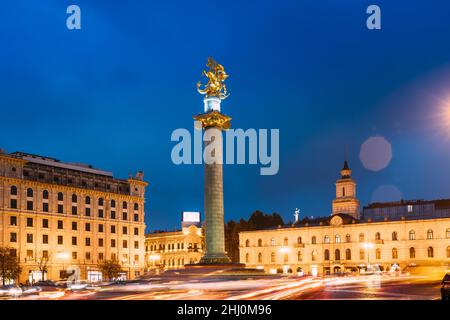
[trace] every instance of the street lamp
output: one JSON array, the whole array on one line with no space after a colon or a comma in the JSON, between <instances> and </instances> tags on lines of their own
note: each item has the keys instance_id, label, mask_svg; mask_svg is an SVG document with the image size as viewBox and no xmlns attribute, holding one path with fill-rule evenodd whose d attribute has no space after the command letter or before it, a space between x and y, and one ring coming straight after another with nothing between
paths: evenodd
<instances>
[{"instance_id":1,"label":"street lamp","mask_svg":"<svg viewBox=\"0 0 450 320\"><path fill-rule=\"evenodd\" d=\"M370 264L370 249L372 249L374 248L374 244L369 242L366 242L362 244L362 246L366 251L367 249L367 271L368 271Z\"/></svg>"}]
</instances>

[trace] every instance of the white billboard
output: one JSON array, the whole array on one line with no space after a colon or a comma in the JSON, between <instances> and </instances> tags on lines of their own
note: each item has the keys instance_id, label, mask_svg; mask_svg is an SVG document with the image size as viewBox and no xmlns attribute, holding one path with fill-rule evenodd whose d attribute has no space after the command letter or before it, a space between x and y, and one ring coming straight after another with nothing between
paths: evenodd
<instances>
[{"instance_id":1,"label":"white billboard","mask_svg":"<svg viewBox=\"0 0 450 320\"><path fill-rule=\"evenodd\" d=\"M182 217L182 221L184 222L195 223L199 223L200 221L200 212L183 212Z\"/></svg>"}]
</instances>

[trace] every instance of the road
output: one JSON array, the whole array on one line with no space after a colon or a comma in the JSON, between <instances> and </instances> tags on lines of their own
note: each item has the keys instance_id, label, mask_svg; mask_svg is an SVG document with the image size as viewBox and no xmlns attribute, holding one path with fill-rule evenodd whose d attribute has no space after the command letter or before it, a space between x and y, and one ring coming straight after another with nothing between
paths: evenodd
<instances>
[{"instance_id":1,"label":"road","mask_svg":"<svg viewBox=\"0 0 450 320\"><path fill-rule=\"evenodd\" d=\"M396 276L384 275L382 276L366 276L326 278L299 277L275 277L265 276L244 278L209 276L181 280L179 277L150 279L148 282L123 285L107 286L94 291L67 292L58 294L52 293L47 296L45 292L37 296L24 297L20 299L105 300L330 300L386 299L391 300L427 300L440 299L440 288L438 280L432 280L426 277L404 275Z\"/></svg>"}]
</instances>

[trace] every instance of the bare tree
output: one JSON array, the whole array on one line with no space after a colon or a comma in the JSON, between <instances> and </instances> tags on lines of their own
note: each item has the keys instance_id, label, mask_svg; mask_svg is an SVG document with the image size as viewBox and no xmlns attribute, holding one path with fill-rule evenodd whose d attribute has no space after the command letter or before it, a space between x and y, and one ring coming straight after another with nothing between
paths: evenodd
<instances>
[{"instance_id":1,"label":"bare tree","mask_svg":"<svg viewBox=\"0 0 450 320\"><path fill-rule=\"evenodd\" d=\"M19 264L19 260L15 253L16 252L12 248L8 248L0 248L0 272L2 279L2 283L4 287L6 284L6 280L16 280L19 276L21 272L21 268Z\"/></svg>"}]
</instances>

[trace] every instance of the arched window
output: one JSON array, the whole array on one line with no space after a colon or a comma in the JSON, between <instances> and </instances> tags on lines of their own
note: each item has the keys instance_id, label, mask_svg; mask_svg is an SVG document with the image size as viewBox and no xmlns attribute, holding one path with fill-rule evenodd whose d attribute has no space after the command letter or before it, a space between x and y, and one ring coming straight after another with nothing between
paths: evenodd
<instances>
[{"instance_id":1,"label":"arched window","mask_svg":"<svg viewBox=\"0 0 450 320\"><path fill-rule=\"evenodd\" d=\"M250 257L249 253L246 253L246 263L249 263Z\"/></svg>"},{"instance_id":2,"label":"arched window","mask_svg":"<svg viewBox=\"0 0 450 320\"><path fill-rule=\"evenodd\" d=\"M284 246L287 246L289 242L288 238L286 238L288 237L284 238Z\"/></svg>"},{"instance_id":3,"label":"arched window","mask_svg":"<svg viewBox=\"0 0 450 320\"><path fill-rule=\"evenodd\" d=\"M275 239L273 238L271 238L271 246L275 246L276 244Z\"/></svg>"},{"instance_id":4,"label":"arched window","mask_svg":"<svg viewBox=\"0 0 450 320\"><path fill-rule=\"evenodd\" d=\"M127 209L127 203L125 200L122 204L122 208L125 209Z\"/></svg>"},{"instance_id":5,"label":"arched window","mask_svg":"<svg viewBox=\"0 0 450 320\"><path fill-rule=\"evenodd\" d=\"M359 257L360 255L360 260L364 260L365 258L365 253L363 249L361 249L360 252Z\"/></svg>"},{"instance_id":6,"label":"arched window","mask_svg":"<svg viewBox=\"0 0 450 320\"><path fill-rule=\"evenodd\" d=\"M449 239L450 239L450 228L446 230L446 238Z\"/></svg>"},{"instance_id":7,"label":"arched window","mask_svg":"<svg viewBox=\"0 0 450 320\"><path fill-rule=\"evenodd\" d=\"M337 249L335 251L335 260L338 261L340 260L340 251L341 250Z\"/></svg>"},{"instance_id":8,"label":"arched window","mask_svg":"<svg viewBox=\"0 0 450 320\"><path fill-rule=\"evenodd\" d=\"M378 231L375 235L375 240L381 240L381 235Z\"/></svg>"},{"instance_id":9,"label":"arched window","mask_svg":"<svg viewBox=\"0 0 450 320\"><path fill-rule=\"evenodd\" d=\"M284 262L285 264L289 262L289 259L288 254L285 254L284 257Z\"/></svg>"},{"instance_id":10,"label":"arched window","mask_svg":"<svg viewBox=\"0 0 450 320\"><path fill-rule=\"evenodd\" d=\"M91 202L91 198L88 196L86 196L85 200L85 204L90 204Z\"/></svg>"},{"instance_id":11,"label":"arched window","mask_svg":"<svg viewBox=\"0 0 450 320\"><path fill-rule=\"evenodd\" d=\"M312 245L313 244L316 244L317 243L316 236L313 236L311 240Z\"/></svg>"},{"instance_id":12,"label":"arched window","mask_svg":"<svg viewBox=\"0 0 450 320\"><path fill-rule=\"evenodd\" d=\"M365 240L365 238L364 233L360 233L362 234L359 234L359 242L364 242Z\"/></svg>"},{"instance_id":13,"label":"arched window","mask_svg":"<svg viewBox=\"0 0 450 320\"><path fill-rule=\"evenodd\" d=\"M301 262L302 260L302 252L300 251L299 250L297 255L298 257L298 262Z\"/></svg>"},{"instance_id":14,"label":"arched window","mask_svg":"<svg viewBox=\"0 0 450 320\"><path fill-rule=\"evenodd\" d=\"M43 193L43 199L49 199L49 192L46 190L44 190Z\"/></svg>"},{"instance_id":15,"label":"arched window","mask_svg":"<svg viewBox=\"0 0 450 320\"><path fill-rule=\"evenodd\" d=\"M99 198L98 201L98 206L103 206L104 204L104 199L103 198Z\"/></svg>"},{"instance_id":16,"label":"arched window","mask_svg":"<svg viewBox=\"0 0 450 320\"><path fill-rule=\"evenodd\" d=\"M434 256L434 251L433 247L429 246L427 252L428 250L428 258L433 258Z\"/></svg>"},{"instance_id":17,"label":"arched window","mask_svg":"<svg viewBox=\"0 0 450 320\"><path fill-rule=\"evenodd\" d=\"M311 259L312 261L316 261L317 255L317 253L314 249L311 254Z\"/></svg>"},{"instance_id":18,"label":"arched window","mask_svg":"<svg viewBox=\"0 0 450 320\"><path fill-rule=\"evenodd\" d=\"M329 251L327 248L324 252L324 260L326 261L330 260L330 256Z\"/></svg>"},{"instance_id":19,"label":"arched window","mask_svg":"<svg viewBox=\"0 0 450 320\"><path fill-rule=\"evenodd\" d=\"M416 235L414 230L410 230L409 233L409 240L414 240L416 239Z\"/></svg>"},{"instance_id":20,"label":"arched window","mask_svg":"<svg viewBox=\"0 0 450 320\"><path fill-rule=\"evenodd\" d=\"M346 249L346 260L351 260L351 249Z\"/></svg>"},{"instance_id":21,"label":"arched window","mask_svg":"<svg viewBox=\"0 0 450 320\"><path fill-rule=\"evenodd\" d=\"M139 204L138 203L134 203L134 210L137 211L139 210Z\"/></svg>"},{"instance_id":22,"label":"arched window","mask_svg":"<svg viewBox=\"0 0 450 320\"><path fill-rule=\"evenodd\" d=\"M59 192L57 196L57 200L59 201L63 201L64 200L64 196L63 193Z\"/></svg>"},{"instance_id":23,"label":"arched window","mask_svg":"<svg viewBox=\"0 0 450 320\"><path fill-rule=\"evenodd\" d=\"M409 254L410 258L415 258L415 248L413 247L412 246L409 250Z\"/></svg>"},{"instance_id":24,"label":"arched window","mask_svg":"<svg viewBox=\"0 0 450 320\"><path fill-rule=\"evenodd\" d=\"M72 196L72 203L77 203L77 196L78 195L74 194Z\"/></svg>"},{"instance_id":25,"label":"arched window","mask_svg":"<svg viewBox=\"0 0 450 320\"><path fill-rule=\"evenodd\" d=\"M398 259L398 250L395 248L393 248L392 251L392 259Z\"/></svg>"},{"instance_id":26,"label":"arched window","mask_svg":"<svg viewBox=\"0 0 450 320\"><path fill-rule=\"evenodd\" d=\"M297 239L297 243L300 244L302 244L302 237L298 237Z\"/></svg>"},{"instance_id":27,"label":"arched window","mask_svg":"<svg viewBox=\"0 0 450 320\"><path fill-rule=\"evenodd\" d=\"M271 255L271 261L272 263L276 262L276 257L274 252L272 252Z\"/></svg>"},{"instance_id":28,"label":"arched window","mask_svg":"<svg viewBox=\"0 0 450 320\"><path fill-rule=\"evenodd\" d=\"M392 234L392 241L397 241L398 240L398 236L397 232L394 231Z\"/></svg>"},{"instance_id":29,"label":"arched window","mask_svg":"<svg viewBox=\"0 0 450 320\"><path fill-rule=\"evenodd\" d=\"M350 243L351 242L351 238L350 234L347 234L346 237L346 243Z\"/></svg>"},{"instance_id":30,"label":"arched window","mask_svg":"<svg viewBox=\"0 0 450 320\"><path fill-rule=\"evenodd\" d=\"M446 254L447 258L450 258L450 247L449 245L446 249Z\"/></svg>"},{"instance_id":31,"label":"arched window","mask_svg":"<svg viewBox=\"0 0 450 320\"><path fill-rule=\"evenodd\" d=\"M258 263L262 263L262 253L260 253L262 252L258 253Z\"/></svg>"},{"instance_id":32,"label":"arched window","mask_svg":"<svg viewBox=\"0 0 450 320\"><path fill-rule=\"evenodd\" d=\"M27 190L26 196L27 194L27 197L33 197L33 189L29 188Z\"/></svg>"},{"instance_id":33,"label":"arched window","mask_svg":"<svg viewBox=\"0 0 450 320\"><path fill-rule=\"evenodd\" d=\"M375 254L377 260L380 260L381 258L381 250L378 248L377 247Z\"/></svg>"},{"instance_id":34,"label":"arched window","mask_svg":"<svg viewBox=\"0 0 450 320\"><path fill-rule=\"evenodd\" d=\"M11 186L10 191L10 195L17 195L17 187L15 186Z\"/></svg>"},{"instance_id":35,"label":"arched window","mask_svg":"<svg viewBox=\"0 0 450 320\"><path fill-rule=\"evenodd\" d=\"M330 243L330 239L328 235L325 235L324 239L324 243L329 244Z\"/></svg>"},{"instance_id":36,"label":"arched window","mask_svg":"<svg viewBox=\"0 0 450 320\"><path fill-rule=\"evenodd\" d=\"M258 247L262 247L262 239L258 239Z\"/></svg>"},{"instance_id":37,"label":"arched window","mask_svg":"<svg viewBox=\"0 0 450 320\"><path fill-rule=\"evenodd\" d=\"M433 239L434 235L433 234L433 230L429 229L427 232L427 239Z\"/></svg>"},{"instance_id":38,"label":"arched window","mask_svg":"<svg viewBox=\"0 0 450 320\"><path fill-rule=\"evenodd\" d=\"M111 208L115 208L116 207L116 203L115 200L111 200Z\"/></svg>"},{"instance_id":39,"label":"arched window","mask_svg":"<svg viewBox=\"0 0 450 320\"><path fill-rule=\"evenodd\" d=\"M250 247L250 240L247 239L245 243L246 248L247 247Z\"/></svg>"},{"instance_id":40,"label":"arched window","mask_svg":"<svg viewBox=\"0 0 450 320\"><path fill-rule=\"evenodd\" d=\"M340 235L335 235L335 243L337 244L341 243L341 240Z\"/></svg>"}]
</instances>

